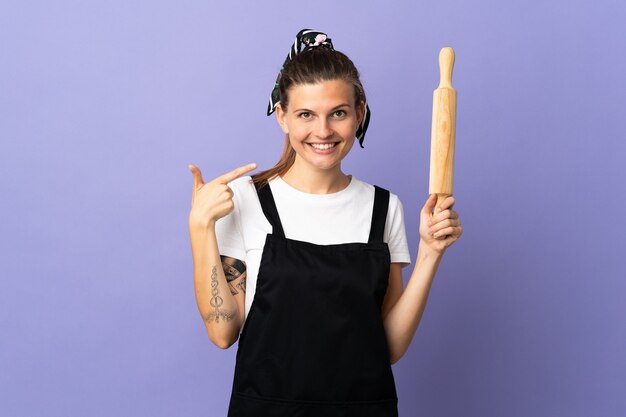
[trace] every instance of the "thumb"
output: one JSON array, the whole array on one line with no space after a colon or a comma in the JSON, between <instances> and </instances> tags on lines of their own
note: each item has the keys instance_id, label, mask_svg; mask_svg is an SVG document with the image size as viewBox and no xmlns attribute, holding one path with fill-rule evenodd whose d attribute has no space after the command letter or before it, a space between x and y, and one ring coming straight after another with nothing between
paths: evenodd
<instances>
[{"instance_id":1,"label":"thumb","mask_svg":"<svg viewBox=\"0 0 626 417\"><path fill-rule=\"evenodd\" d=\"M196 188L200 185L203 185L204 183L200 169L194 165L190 164L187 166L192 173L194 178L194 188Z\"/></svg>"},{"instance_id":2,"label":"thumb","mask_svg":"<svg viewBox=\"0 0 626 417\"><path fill-rule=\"evenodd\" d=\"M431 193L425 204L422 210L423 215L424 214L431 215L437 201L437 195L438 194L434 193L432 195Z\"/></svg>"}]
</instances>

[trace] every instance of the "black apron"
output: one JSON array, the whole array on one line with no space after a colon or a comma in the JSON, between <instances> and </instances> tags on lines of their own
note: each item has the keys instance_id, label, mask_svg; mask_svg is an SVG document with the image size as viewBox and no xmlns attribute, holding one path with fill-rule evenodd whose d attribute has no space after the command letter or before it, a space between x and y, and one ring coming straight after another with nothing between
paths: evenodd
<instances>
[{"instance_id":1,"label":"black apron","mask_svg":"<svg viewBox=\"0 0 626 417\"><path fill-rule=\"evenodd\" d=\"M388 284L390 265L389 248L383 237L389 199L389 191L375 185L375 198L368 242L321 245L286 238L269 184L257 189L262 209L272 227L272 233L266 236L258 273L255 296L239 339L233 385L227 417L397 417L397 395L381 313L381 309Z\"/></svg>"}]
</instances>

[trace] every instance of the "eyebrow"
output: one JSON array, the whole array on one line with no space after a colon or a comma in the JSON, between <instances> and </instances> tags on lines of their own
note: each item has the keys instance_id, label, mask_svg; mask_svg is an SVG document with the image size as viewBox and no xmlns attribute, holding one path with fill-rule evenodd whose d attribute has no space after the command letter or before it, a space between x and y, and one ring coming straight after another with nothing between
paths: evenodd
<instances>
[{"instance_id":1,"label":"eyebrow","mask_svg":"<svg viewBox=\"0 0 626 417\"><path fill-rule=\"evenodd\" d=\"M350 107L350 105L348 104L341 104L331 109L331 112L336 110L342 107ZM303 111L314 113L314 111L305 108L302 108L294 110L294 112Z\"/></svg>"}]
</instances>

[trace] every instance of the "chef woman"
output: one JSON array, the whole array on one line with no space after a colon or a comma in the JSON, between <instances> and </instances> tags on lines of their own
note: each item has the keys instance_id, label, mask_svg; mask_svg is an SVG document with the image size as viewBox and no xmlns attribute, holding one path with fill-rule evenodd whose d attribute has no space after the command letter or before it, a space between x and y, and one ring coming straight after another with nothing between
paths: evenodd
<instances>
[{"instance_id":1,"label":"chef woman","mask_svg":"<svg viewBox=\"0 0 626 417\"><path fill-rule=\"evenodd\" d=\"M305 28L298 33L275 83L266 114L274 113L285 138L282 156L274 167L249 176L256 164L247 164L205 183L199 168L189 164L194 180L189 226L194 267L194 279L197 304L211 341L225 350L239 340L228 417L302 416L329 417L340 416L377 417L397 416L397 395L391 367L408 349L421 318L435 273L446 249L462 235L461 223L451 195L433 212L437 195L431 194L420 212L418 259L405 289L401 269L410 263L402 204L396 194L342 172L341 164L358 138L361 148L371 115L357 69L346 55L334 49L331 39L325 33Z\"/></svg>"}]
</instances>

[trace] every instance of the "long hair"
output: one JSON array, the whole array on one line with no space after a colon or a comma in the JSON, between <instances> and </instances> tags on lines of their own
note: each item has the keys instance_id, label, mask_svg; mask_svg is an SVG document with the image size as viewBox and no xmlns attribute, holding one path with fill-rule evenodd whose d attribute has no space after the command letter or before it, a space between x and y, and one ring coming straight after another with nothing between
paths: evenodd
<instances>
[{"instance_id":1,"label":"long hair","mask_svg":"<svg viewBox=\"0 0 626 417\"><path fill-rule=\"evenodd\" d=\"M366 102L366 96L357 69L352 61L342 52L321 46L308 49L298 54L285 64L281 72L279 83L280 106L286 112L289 102L289 92L292 87L304 84L313 84L325 81L338 80L343 80L354 86L355 108L362 102ZM252 180L256 187L265 186L269 180L288 171L295 161L296 153L290 143L289 137L286 133L282 153L279 160L274 167L260 172L252 176Z\"/></svg>"}]
</instances>

